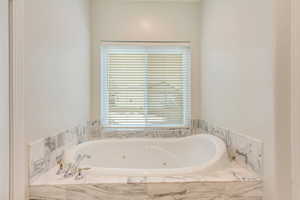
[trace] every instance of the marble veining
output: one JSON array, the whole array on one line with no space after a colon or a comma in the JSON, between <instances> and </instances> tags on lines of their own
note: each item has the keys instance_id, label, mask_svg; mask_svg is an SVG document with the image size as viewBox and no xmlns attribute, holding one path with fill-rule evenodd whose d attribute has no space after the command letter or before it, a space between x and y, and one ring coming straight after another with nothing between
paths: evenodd
<instances>
[{"instance_id":1,"label":"marble veining","mask_svg":"<svg viewBox=\"0 0 300 200\"><path fill-rule=\"evenodd\" d=\"M232 183L193 183L179 184L175 183L159 184L102 184L54 186L38 186L32 187L30 191L31 193L30 200L109 200L107 199L114 200L262 200L261 194L257 189L261 187L261 184L252 182L247 184L243 183L242 184Z\"/></svg>"},{"instance_id":2,"label":"marble veining","mask_svg":"<svg viewBox=\"0 0 300 200\"><path fill-rule=\"evenodd\" d=\"M197 174L197 173L178 176L134 177L121 177L105 176L95 177L92 171L87 171L84 179L80 180L68 179L61 178L55 175L56 168L51 169L45 174L38 178L35 182L30 185L29 192L29 199L34 200L122 200L210 200L262 200L262 192L263 188L261 179L251 169L243 167L234 161L230 167L209 175Z\"/></svg>"},{"instance_id":3,"label":"marble veining","mask_svg":"<svg viewBox=\"0 0 300 200\"><path fill-rule=\"evenodd\" d=\"M29 174L30 182L33 182L37 178L48 171L56 165L58 161L64 158L64 152L68 149L75 145L79 144L87 140L87 136L90 128L89 123L79 125L75 127L61 132L51 137L44 138L29 145Z\"/></svg>"},{"instance_id":4,"label":"marble veining","mask_svg":"<svg viewBox=\"0 0 300 200\"><path fill-rule=\"evenodd\" d=\"M235 132L229 129L219 127L204 120L200 120L200 125L201 133L206 133L214 135L222 139L225 143L230 157L238 160L242 162L246 165L248 165L259 174L263 176L263 143L258 140Z\"/></svg>"}]
</instances>

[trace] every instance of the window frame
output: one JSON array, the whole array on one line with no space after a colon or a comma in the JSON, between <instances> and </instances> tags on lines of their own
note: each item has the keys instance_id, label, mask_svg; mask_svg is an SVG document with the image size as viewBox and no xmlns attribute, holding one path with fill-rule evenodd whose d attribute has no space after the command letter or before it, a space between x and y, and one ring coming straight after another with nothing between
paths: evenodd
<instances>
[{"instance_id":1,"label":"window frame","mask_svg":"<svg viewBox=\"0 0 300 200\"><path fill-rule=\"evenodd\" d=\"M184 43L180 44L176 43L170 43L166 44L158 42L154 43L125 43L127 44L110 42L101 44L100 49L100 103L100 119L102 127L109 128L189 128L191 125L191 102L192 104L191 95L191 67L192 65L191 60L192 52L191 47L189 43ZM125 49L131 48L135 50L137 49L141 49L141 52L148 48L153 48L178 49L184 52L184 63L183 65L186 69L183 80L184 85L183 94L182 92L184 102L182 111L183 119L183 123L179 124L163 124L147 125L147 123L140 125L133 124L132 126L128 125L114 125L110 124L107 116L109 112L109 103L104 104L109 101L109 95L104 94L108 87L108 78L107 73L109 69L108 68L107 60L104 58L107 58L107 48L113 47L120 47L121 45ZM150 52L147 49L146 52ZM145 64L145 68L147 67Z\"/></svg>"}]
</instances>

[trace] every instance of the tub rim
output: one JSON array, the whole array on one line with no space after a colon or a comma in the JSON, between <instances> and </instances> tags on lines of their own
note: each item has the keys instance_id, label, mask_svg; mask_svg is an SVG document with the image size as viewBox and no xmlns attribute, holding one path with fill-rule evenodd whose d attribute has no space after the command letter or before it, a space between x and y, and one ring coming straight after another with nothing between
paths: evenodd
<instances>
[{"instance_id":1,"label":"tub rim","mask_svg":"<svg viewBox=\"0 0 300 200\"><path fill-rule=\"evenodd\" d=\"M200 134L183 137L179 137L155 138L105 138L97 140L88 141L77 145L68 150L67 151L65 157L67 161L74 160L74 155L81 149L91 144L98 143L104 143L121 142L131 141L136 142L140 141L173 142L178 142L189 139L194 138L205 138L209 140L214 144L215 148L215 152L211 159L205 163L200 165L190 166L186 167L170 168L141 169L139 168L110 168L90 165L86 167L90 167L92 172L96 173L97 172L101 173L101 175L115 175L138 176L154 176L169 175L188 174L198 172L208 173L217 171L226 167L230 163L225 142L216 136L210 134L202 133ZM221 161L224 165L218 165Z\"/></svg>"}]
</instances>

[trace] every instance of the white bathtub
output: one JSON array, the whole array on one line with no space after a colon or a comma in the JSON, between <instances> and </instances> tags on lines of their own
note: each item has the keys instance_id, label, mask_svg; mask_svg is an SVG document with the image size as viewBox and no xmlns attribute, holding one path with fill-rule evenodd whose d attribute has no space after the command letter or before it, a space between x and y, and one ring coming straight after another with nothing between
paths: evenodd
<instances>
[{"instance_id":1,"label":"white bathtub","mask_svg":"<svg viewBox=\"0 0 300 200\"><path fill-rule=\"evenodd\" d=\"M183 138L141 139L110 139L87 142L79 145L66 153L66 160L69 162L73 161L75 157L78 153L91 155L91 158L85 160L81 163L81 167L91 167L93 172L100 175L113 175L138 176L177 175L189 173L207 173L223 169L229 164L229 161L224 142L215 136L204 134L192 136Z\"/></svg>"}]
</instances>

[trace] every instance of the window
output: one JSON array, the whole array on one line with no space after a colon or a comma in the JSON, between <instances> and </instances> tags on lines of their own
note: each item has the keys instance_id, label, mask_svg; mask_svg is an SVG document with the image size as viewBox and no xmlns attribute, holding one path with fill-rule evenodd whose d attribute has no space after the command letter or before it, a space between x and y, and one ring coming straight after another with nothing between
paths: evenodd
<instances>
[{"instance_id":1,"label":"window","mask_svg":"<svg viewBox=\"0 0 300 200\"><path fill-rule=\"evenodd\" d=\"M101 72L101 120L104 127L181 127L188 126L190 121L190 48L186 45L172 45L164 46L156 44L135 45L103 44L101 54L102 63Z\"/></svg>"}]
</instances>

